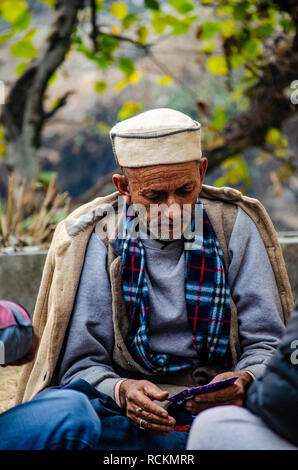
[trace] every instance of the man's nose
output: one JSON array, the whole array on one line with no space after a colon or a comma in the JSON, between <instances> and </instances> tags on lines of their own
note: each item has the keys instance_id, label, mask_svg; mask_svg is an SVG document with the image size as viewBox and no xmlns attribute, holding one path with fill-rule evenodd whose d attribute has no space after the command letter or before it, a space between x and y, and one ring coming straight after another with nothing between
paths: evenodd
<instances>
[{"instance_id":1,"label":"man's nose","mask_svg":"<svg viewBox=\"0 0 298 470\"><path fill-rule=\"evenodd\" d=\"M180 218L181 216L181 210L180 206L175 200L175 198L169 198L167 202L167 206L165 209L164 215L170 219L170 220L174 220Z\"/></svg>"}]
</instances>

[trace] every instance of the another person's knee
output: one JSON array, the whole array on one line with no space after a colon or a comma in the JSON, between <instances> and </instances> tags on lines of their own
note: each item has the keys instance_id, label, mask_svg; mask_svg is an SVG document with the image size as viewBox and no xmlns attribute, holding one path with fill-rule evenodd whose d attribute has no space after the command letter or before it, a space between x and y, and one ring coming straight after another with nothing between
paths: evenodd
<instances>
[{"instance_id":1,"label":"another person's knee","mask_svg":"<svg viewBox=\"0 0 298 470\"><path fill-rule=\"evenodd\" d=\"M59 430L58 434L62 440L80 441L88 447L96 448L101 432L101 422L90 402L84 394L76 390L60 389L53 389L48 393L40 393L40 398L46 398L51 400L50 407L53 411Z\"/></svg>"},{"instance_id":2,"label":"another person's knee","mask_svg":"<svg viewBox=\"0 0 298 470\"><path fill-rule=\"evenodd\" d=\"M191 428L187 444L187 449L205 449L214 448L218 437L223 433L221 425L223 423L227 423L236 410L237 413L239 407L226 405L228 406L218 406L204 411L199 414L194 421Z\"/></svg>"}]
</instances>

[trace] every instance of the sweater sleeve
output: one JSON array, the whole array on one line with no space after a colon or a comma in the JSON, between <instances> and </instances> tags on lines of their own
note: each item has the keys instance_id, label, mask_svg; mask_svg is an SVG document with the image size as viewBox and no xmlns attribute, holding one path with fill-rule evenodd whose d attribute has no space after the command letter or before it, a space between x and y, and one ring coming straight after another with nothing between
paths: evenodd
<instances>
[{"instance_id":1,"label":"sweater sleeve","mask_svg":"<svg viewBox=\"0 0 298 470\"><path fill-rule=\"evenodd\" d=\"M256 226L249 216L239 207L229 246L230 263L229 272L229 282L232 296L237 308L241 356L235 368L236 371L245 369L249 370L257 377L264 374L266 364L276 349L282 337L285 328L282 319L282 308L273 270L261 237Z\"/></svg>"},{"instance_id":2,"label":"sweater sleeve","mask_svg":"<svg viewBox=\"0 0 298 470\"><path fill-rule=\"evenodd\" d=\"M113 369L111 361L114 341L112 317L112 304L110 284L106 270L106 259L107 255L106 248L102 241L93 233L90 238L87 248L82 272L65 344L65 348L59 373L59 385L66 385L72 381L80 378L85 380L97 388L97 390L110 396L114 399L114 387L120 378Z\"/></svg>"},{"instance_id":3,"label":"sweater sleeve","mask_svg":"<svg viewBox=\"0 0 298 470\"><path fill-rule=\"evenodd\" d=\"M296 445L298 445L298 381L298 308L296 307L289 320L285 335L278 349L268 364L265 375L253 383L249 389L247 396L246 406L255 414L262 418L265 423L272 429L283 437Z\"/></svg>"}]
</instances>

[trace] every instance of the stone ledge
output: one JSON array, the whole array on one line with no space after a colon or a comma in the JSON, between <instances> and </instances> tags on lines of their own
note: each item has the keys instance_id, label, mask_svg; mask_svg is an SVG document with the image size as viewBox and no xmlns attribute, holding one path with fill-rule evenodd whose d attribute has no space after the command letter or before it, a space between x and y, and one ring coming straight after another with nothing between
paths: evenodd
<instances>
[{"instance_id":1,"label":"stone ledge","mask_svg":"<svg viewBox=\"0 0 298 470\"><path fill-rule=\"evenodd\" d=\"M28 311L32 315L39 287L47 251L37 251L32 247L24 252L0 252L0 298L14 300L23 305ZM280 232L278 235L286 265L295 300L298 302L298 232Z\"/></svg>"}]
</instances>

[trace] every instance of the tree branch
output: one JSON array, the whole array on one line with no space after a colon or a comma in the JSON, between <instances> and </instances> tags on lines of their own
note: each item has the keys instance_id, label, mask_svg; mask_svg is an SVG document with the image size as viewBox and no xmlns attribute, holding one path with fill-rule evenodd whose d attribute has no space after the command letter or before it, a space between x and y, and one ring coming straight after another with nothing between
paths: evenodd
<instances>
[{"instance_id":1,"label":"tree branch","mask_svg":"<svg viewBox=\"0 0 298 470\"><path fill-rule=\"evenodd\" d=\"M76 92L72 90L67 92L61 97L59 99L57 103L51 111L45 113L44 115L44 119L48 120L49 119L55 115L58 110L62 107L66 105L68 97Z\"/></svg>"}]
</instances>

